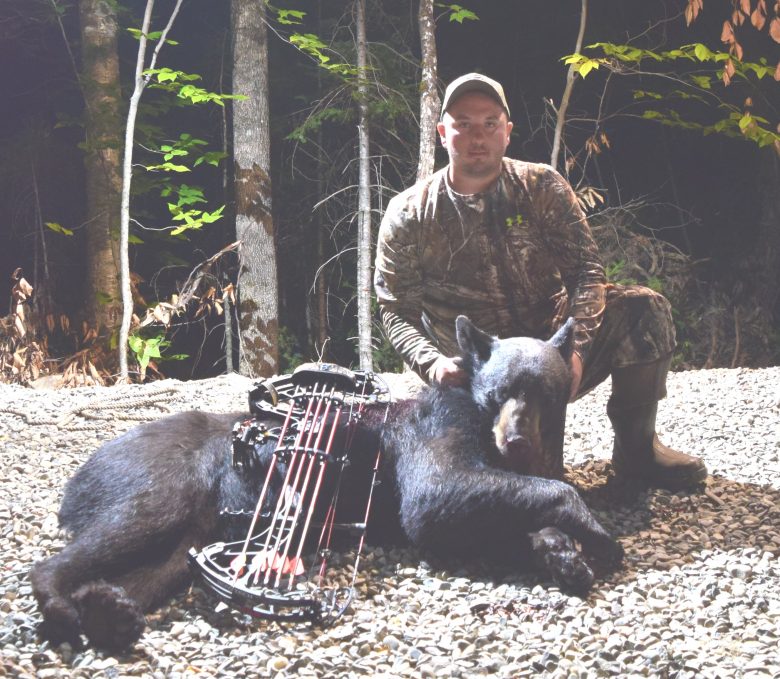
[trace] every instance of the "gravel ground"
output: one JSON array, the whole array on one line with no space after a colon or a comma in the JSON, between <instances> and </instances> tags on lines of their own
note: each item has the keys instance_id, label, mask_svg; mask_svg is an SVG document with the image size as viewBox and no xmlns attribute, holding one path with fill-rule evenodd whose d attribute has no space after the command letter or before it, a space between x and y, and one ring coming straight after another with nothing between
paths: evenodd
<instances>
[{"instance_id":1,"label":"gravel ground","mask_svg":"<svg viewBox=\"0 0 780 679\"><path fill-rule=\"evenodd\" d=\"M626 548L625 568L597 584L586 600L566 595L530 574L503 573L455 564L429 566L414 550L369 548L359 576L359 597L339 624L325 631L253 621L228 611L215 612L215 602L196 587L148 618L147 631L129 654L115 658L89 649L77 653L66 644L54 649L35 639L39 618L27 576L31 563L61 548L64 537L57 527L56 513L63 484L99 443L133 426L130 416L143 420L192 407L223 412L243 407L249 382L236 376L189 383L170 381L118 389L88 388L51 392L0 385L1 496L0 675L19 677L341 676L562 677L644 676L659 677L780 677L780 369L685 371L670 376L669 397L662 405L658 426L667 442L703 456L712 472L703 492L688 494L626 487L609 481L611 436L604 411L609 388L606 384L571 407L566 447L567 474Z\"/></svg>"}]
</instances>

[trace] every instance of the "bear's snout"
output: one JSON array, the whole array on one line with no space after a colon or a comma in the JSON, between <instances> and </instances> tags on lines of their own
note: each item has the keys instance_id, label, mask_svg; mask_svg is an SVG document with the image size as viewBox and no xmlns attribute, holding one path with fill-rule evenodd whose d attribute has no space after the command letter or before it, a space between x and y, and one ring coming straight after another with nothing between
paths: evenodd
<instances>
[{"instance_id":1,"label":"bear's snout","mask_svg":"<svg viewBox=\"0 0 780 679\"><path fill-rule=\"evenodd\" d=\"M531 473L539 466L543 452L541 441L539 414L538 408L530 406L523 398L513 398L506 401L502 406L494 422L493 431L496 447L510 468L515 471L526 474Z\"/></svg>"}]
</instances>

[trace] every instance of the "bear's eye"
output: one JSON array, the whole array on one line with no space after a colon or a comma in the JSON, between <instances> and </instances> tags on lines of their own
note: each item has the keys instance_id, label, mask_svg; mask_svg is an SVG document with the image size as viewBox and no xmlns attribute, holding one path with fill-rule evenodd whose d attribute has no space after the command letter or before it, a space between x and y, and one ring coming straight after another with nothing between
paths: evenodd
<instances>
[{"instance_id":1,"label":"bear's eye","mask_svg":"<svg viewBox=\"0 0 780 679\"><path fill-rule=\"evenodd\" d=\"M499 408L504 403L505 399L505 395L504 390L498 389L489 389L486 394L487 404L493 408Z\"/></svg>"}]
</instances>

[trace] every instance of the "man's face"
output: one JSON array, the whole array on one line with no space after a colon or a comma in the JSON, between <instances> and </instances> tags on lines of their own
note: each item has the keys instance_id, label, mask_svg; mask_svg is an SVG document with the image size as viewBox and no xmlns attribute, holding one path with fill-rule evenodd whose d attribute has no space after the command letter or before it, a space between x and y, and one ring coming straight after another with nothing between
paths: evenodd
<instances>
[{"instance_id":1,"label":"man's face","mask_svg":"<svg viewBox=\"0 0 780 679\"><path fill-rule=\"evenodd\" d=\"M463 94L452 103L437 126L443 147L447 148L454 179L462 178L468 181L478 181L482 179L492 179L500 172L501 160L508 145L512 127L503 108L495 99L484 93L475 91Z\"/></svg>"}]
</instances>

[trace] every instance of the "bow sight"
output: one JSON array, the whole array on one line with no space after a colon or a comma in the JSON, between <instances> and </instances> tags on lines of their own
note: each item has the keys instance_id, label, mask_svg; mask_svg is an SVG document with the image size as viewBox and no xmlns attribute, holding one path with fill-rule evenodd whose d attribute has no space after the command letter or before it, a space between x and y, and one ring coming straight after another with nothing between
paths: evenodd
<instances>
[{"instance_id":1,"label":"bow sight","mask_svg":"<svg viewBox=\"0 0 780 679\"><path fill-rule=\"evenodd\" d=\"M390 399L386 385L371 372L353 371L331 364L315 363L301 365L294 373L259 382L249 395L251 417L233 426L233 466L246 472L262 466L263 449L276 442L245 540L217 543L189 552L189 565L199 579L226 604L258 618L331 624L345 611L352 598L380 457L379 450L354 450L356 428L369 404L383 408L381 422L386 417ZM339 490L343 470L355 456L374 455L370 487L360 521L338 524ZM328 568L332 539L337 531L357 540L351 580L346 587Z\"/></svg>"}]
</instances>

